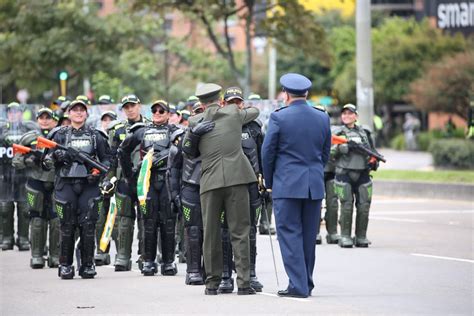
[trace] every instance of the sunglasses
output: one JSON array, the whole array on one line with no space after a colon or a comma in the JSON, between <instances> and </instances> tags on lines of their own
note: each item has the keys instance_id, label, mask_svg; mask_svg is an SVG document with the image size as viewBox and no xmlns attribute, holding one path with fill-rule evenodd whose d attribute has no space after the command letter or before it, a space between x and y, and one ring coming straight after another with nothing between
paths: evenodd
<instances>
[{"instance_id":1,"label":"sunglasses","mask_svg":"<svg viewBox=\"0 0 474 316\"><path fill-rule=\"evenodd\" d=\"M161 108L159 110L156 108L152 108L151 112L154 114L157 112L160 114L163 114L167 112Z\"/></svg>"}]
</instances>

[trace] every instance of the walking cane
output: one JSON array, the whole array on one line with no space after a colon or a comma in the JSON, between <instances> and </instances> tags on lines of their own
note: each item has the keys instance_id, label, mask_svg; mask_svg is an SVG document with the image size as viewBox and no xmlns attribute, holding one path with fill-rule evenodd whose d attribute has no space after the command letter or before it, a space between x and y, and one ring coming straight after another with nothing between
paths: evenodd
<instances>
[{"instance_id":1,"label":"walking cane","mask_svg":"<svg viewBox=\"0 0 474 316\"><path fill-rule=\"evenodd\" d=\"M266 200L264 192L270 193L272 189L266 189L263 185L263 178L261 174L259 174L258 177L258 183L261 190L262 202L262 208L264 209L268 223L270 226L269 222L270 220L268 212L266 206ZM269 235L271 250L274 268L277 286L279 287L279 281L277 271L273 245L271 232L269 230Z\"/></svg>"}]
</instances>

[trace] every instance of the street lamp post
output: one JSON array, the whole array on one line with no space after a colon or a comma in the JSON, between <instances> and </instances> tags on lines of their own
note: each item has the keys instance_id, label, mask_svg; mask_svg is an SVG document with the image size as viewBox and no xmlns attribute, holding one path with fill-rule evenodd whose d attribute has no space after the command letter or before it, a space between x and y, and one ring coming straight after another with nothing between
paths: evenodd
<instances>
[{"instance_id":1,"label":"street lamp post","mask_svg":"<svg viewBox=\"0 0 474 316\"><path fill-rule=\"evenodd\" d=\"M357 104L359 115L359 122L372 128L373 117L374 113L374 100L373 85L372 62L371 39L371 0L357 0L356 9L356 59L357 77L356 82L357 100Z\"/></svg>"}]
</instances>

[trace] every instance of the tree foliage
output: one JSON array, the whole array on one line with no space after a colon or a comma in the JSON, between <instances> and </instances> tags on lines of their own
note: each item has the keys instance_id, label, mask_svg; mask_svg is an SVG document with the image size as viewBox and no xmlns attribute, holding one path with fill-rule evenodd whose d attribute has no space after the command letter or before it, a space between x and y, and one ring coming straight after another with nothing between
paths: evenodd
<instances>
[{"instance_id":1,"label":"tree foliage","mask_svg":"<svg viewBox=\"0 0 474 316\"><path fill-rule=\"evenodd\" d=\"M407 97L407 100L413 103L418 109L426 111L439 111L457 114L467 120L470 97L470 93L474 87L474 52L463 52L452 56L448 56L427 69L423 76L415 81L410 86L410 92Z\"/></svg>"},{"instance_id":2,"label":"tree foliage","mask_svg":"<svg viewBox=\"0 0 474 316\"><path fill-rule=\"evenodd\" d=\"M316 21L313 14L305 9L297 0L281 0L274 3L254 0L233 1L221 0L197 0L193 1L183 0L137 0L134 5L137 10L150 9L159 12L177 10L187 17L197 22L204 31L207 39L217 53L227 64L229 70L235 82L242 86L246 95L251 91L253 72L253 54L252 41L257 36L263 36L276 39L280 49L290 47L307 56L324 56L319 52L325 52L320 45L324 40L324 33L322 28ZM232 43L232 37L230 31L231 25L238 25L244 29L246 47L243 53L236 51Z\"/></svg>"},{"instance_id":3,"label":"tree foliage","mask_svg":"<svg viewBox=\"0 0 474 316\"><path fill-rule=\"evenodd\" d=\"M375 99L375 104L403 102L405 96L409 91L410 83L420 77L427 66L439 60L444 56L454 54L465 50L467 46L466 40L461 36L452 36L443 34L441 30L430 27L426 21L419 23L412 19L405 20L400 18L388 18L379 26L372 30L373 72ZM354 102L355 98L356 69L354 64L355 60L355 29L351 32L349 27L335 28L330 36L333 47L334 58L336 62L331 70L335 80L334 87L342 100Z\"/></svg>"}]
</instances>

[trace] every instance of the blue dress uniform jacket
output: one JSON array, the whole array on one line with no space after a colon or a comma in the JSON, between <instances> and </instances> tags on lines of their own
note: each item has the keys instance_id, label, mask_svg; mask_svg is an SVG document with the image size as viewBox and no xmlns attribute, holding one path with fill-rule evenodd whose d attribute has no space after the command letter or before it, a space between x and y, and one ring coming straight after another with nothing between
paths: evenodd
<instances>
[{"instance_id":1,"label":"blue dress uniform jacket","mask_svg":"<svg viewBox=\"0 0 474 316\"><path fill-rule=\"evenodd\" d=\"M274 211L279 244L285 269L289 279L287 290L290 294L306 297L311 294L314 284L312 276L314 268L316 253L316 237L319 227L321 208L321 201L324 196L324 167L328 160L331 142L331 136L329 118L327 114L308 105L305 100L295 100L287 107L271 114L267 132L262 148L262 161L266 187L272 189Z\"/></svg>"},{"instance_id":2,"label":"blue dress uniform jacket","mask_svg":"<svg viewBox=\"0 0 474 316\"><path fill-rule=\"evenodd\" d=\"M287 107L281 109L271 114L262 149L263 170L266 187L272 190L273 199L281 198L320 199L324 198L324 167L329 158L331 138L329 115L308 105L305 100L296 100Z\"/></svg>"}]
</instances>

